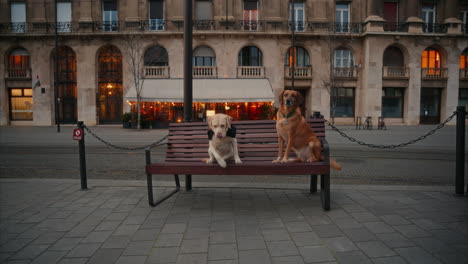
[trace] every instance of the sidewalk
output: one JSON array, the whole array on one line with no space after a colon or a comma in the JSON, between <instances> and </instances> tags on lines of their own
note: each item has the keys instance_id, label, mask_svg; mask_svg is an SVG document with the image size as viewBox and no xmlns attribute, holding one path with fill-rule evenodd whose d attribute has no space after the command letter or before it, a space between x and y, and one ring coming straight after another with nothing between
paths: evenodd
<instances>
[{"instance_id":1,"label":"sidewalk","mask_svg":"<svg viewBox=\"0 0 468 264\"><path fill-rule=\"evenodd\" d=\"M468 198L454 198L452 187L382 186L332 185L332 211L324 212L321 207L319 194L307 194L307 186L282 186L295 189L271 189L267 188L245 189L232 186L228 188L200 187L196 185L191 193L183 190L156 208L149 207L147 203L146 188L144 181L91 180L89 191L79 191L80 183L75 180L15 179L0 179L0 263L74 263L128 263L132 264L147 263L253 263L431 263L468 263ZM167 189L159 187L155 192L160 193Z\"/></svg>"}]
</instances>

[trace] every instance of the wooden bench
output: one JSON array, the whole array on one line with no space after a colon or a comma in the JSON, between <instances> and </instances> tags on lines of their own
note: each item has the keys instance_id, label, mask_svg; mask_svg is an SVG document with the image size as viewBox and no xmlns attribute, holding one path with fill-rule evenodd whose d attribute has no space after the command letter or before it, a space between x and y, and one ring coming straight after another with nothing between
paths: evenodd
<instances>
[{"instance_id":1,"label":"wooden bench","mask_svg":"<svg viewBox=\"0 0 468 264\"><path fill-rule=\"evenodd\" d=\"M168 138L165 161L163 162L151 163L151 154L149 149L146 150L146 167L149 204L154 207L181 189L178 175L185 175L186 190L192 190L191 176L196 174L203 175L305 175L310 176L310 193L317 193L317 175L321 176L320 184L321 188L320 194L323 210L330 210L330 181L329 148L325 136L325 127L323 119L309 119L309 123L314 131L321 140L323 145L323 153L325 160L320 162L306 163L271 163L278 156L278 147L275 120L260 120L236 121L232 123L237 129L237 138L240 157L243 163L239 165L229 161L227 168L221 168L217 163L207 164L201 160L208 158L208 139L207 134L208 126L205 122L175 123L170 124ZM174 175L176 188L157 201L153 200L152 174L163 175Z\"/></svg>"}]
</instances>

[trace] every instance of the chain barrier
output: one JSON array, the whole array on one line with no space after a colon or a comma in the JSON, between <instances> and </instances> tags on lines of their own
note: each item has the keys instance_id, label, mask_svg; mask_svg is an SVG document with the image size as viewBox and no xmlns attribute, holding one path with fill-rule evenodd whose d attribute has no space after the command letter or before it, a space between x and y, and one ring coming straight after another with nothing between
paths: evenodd
<instances>
[{"instance_id":1,"label":"chain barrier","mask_svg":"<svg viewBox=\"0 0 468 264\"><path fill-rule=\"evenodd\" d=\"M430 131L426 134L416 139L411 140L407 142L395 145L379 145L366 143L358 140L348 135L340 130L328 121L329 120L324 119L325 123L342 136L348 139L349 141L354 142L360 145L370 147L368 148L389 149L393 149L406 146L417 142L423 140L429 136L434 134L434 133L442 128L457 115L457 114L456 110L452 115L447 118L444 122L440 124L434 129Z\"/></svg>"},{"instance_id":2,"label":"chain barrier","mask_svg":"<svg viewBox=\"0 0 468 264\"><path fill-rule=\"evenodd\" d=\"M90 134L98 140L107 145L113 148L123 150L142 150L148 148L152 148L163 145L167 144L167 142L162 142L167 139L168 136L166 135L162 138L153 143L150 144L145 146L137 147L124 147L113 144L103 139L91 131L87 126L83 125L84 129Z\"/></svg>"}]
</instances>

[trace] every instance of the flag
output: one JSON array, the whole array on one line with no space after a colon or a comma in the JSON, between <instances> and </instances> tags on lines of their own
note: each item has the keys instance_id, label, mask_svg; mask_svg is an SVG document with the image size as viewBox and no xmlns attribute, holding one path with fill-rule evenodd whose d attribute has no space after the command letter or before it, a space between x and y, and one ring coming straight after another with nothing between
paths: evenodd
<instances>
[{"instance_id":1,"label":"flag","mask_svg":"<svg viewBox=\"0 0 468 264\"><path fill-rule=\"evenodd\" d=\"M40 87L41 85L38 74L37 76L37 80L34 85L33 88Z\"/></svg>"}]
</instances>

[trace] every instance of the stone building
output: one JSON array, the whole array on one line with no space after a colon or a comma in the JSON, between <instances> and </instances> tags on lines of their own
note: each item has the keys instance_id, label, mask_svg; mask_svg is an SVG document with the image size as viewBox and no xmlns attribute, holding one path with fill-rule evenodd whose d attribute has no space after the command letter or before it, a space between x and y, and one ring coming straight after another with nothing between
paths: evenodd
<instances>
[{"instance_id":1,"label":"stone building","mask_svg":"<svg viewBox=\"0 0 468 264\"><path fill-rule=\"evenodd\" d=\"M202 120L213 112L225 112L239 119L270 118L282 90L293 87L305 95L306 115L318 110L327 118L333 117L336 123L354 124L356 117L371 116L374 123L383 116L388 124L411 124L442 123L454 110L456 105L468 105L468 3L460 0L345 0L341 1L325 0L279 0L193 0L193 40L194 120ZM9 0L0 0L0 125L54 125L57 118L62 123L74 123L79 119L89 125L119 123L124 112L135 111L136 91L132 73L129 39L137 39L138 54L141 59L143 114L155 124L182 120L183 56L183 0L56 0ZM291 43L294 30L294 49Z\"/></svg>"}]
</instances>

